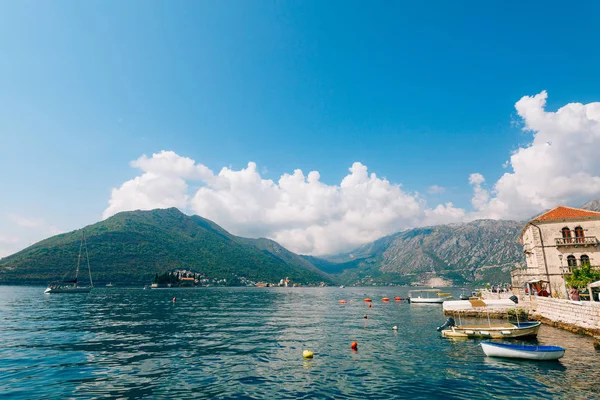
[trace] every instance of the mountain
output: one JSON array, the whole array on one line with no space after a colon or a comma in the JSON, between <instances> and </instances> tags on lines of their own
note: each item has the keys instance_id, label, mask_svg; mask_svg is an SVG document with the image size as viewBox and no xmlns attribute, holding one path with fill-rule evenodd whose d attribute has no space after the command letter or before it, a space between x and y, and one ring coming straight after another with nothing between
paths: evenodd
<instances>
[{"instance_id":1,"label":"mountain","mask_svg":"<svg viewBox=\"0 0 600 400\"><path fill-rule=\"evenodd\" d=\"M597 200L593 200L589 201L582 206L580 208L592 211L600 212L600 199L595 199Z\"/></svg>"},{"instance_id":2,"label":"mountain","mask_svg":"<svg viewBox=\"0 0 600 400\"><path fill-rule=\"evenodd\" d=\"M385 237L360 247L349 253L339 255L322 260L325 266L320 268L331 273L338 273L342 282L349 284L395 283L400 284L453 284L458 285L468 282L507 282L510 278L510 271L514 266L524 263L522 248L518 241L523 222L495 220L478 220L471 223L443 225L412 229ZM312 263L319 266L313 259ZM336 270L335 265L340 265Z\"/></svg>"},{"instance_id":3,"label":"mountain","mask_svg":"<svg viewBox=\"0 0 600 400\"><path fill-rule=\"evenodd\" d=\"M86 236L93 279L99 281L126 284L142 284L151 282L155 274L174 269L186 269L201 273L210 278L227 278L244 277L252 281L278 282L282 278L289 277L292 282L307 283L330 282L331 278L306 260L268 239L250 239L234 236L213 222L198 216L187 216L175 208L146 211L123 212L84 228ZM0 283L44 283L61 278L67 273L74 274L82 231L78 230L52 237L37 243L15 254L0 260Z\"/></svg>"}]
</instances>

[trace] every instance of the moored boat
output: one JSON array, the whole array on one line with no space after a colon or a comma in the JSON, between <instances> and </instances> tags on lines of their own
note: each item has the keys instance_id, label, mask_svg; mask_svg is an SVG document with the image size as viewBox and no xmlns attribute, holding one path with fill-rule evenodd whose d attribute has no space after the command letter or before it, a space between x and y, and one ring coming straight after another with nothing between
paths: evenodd
<instances>
[{"instance_id":1,"label":"moored boat","mask_svg":"<svg viewBox=\"0 0 600 400\"><path fill-rule=\"evenodd\" d=\"M409 298L411 303L425 303L440 304L447 300L453 299L450 293L441 293L440 289L425 289L421 290L413 290L409 292Z\"/></svg>"},{"instance_id":2,"label":"moored boat","mask_svg":"<svg viewBox=\"0 0 600 400\"><path fill-rule=\"evenodd\" d=\"M455 325L453 318L448 318L447 322L441 327L437 329L442 332L442 337L455 338L489 338L496 339L533 337L537 336L541 323L536 321L530 322L520 322L512 323L508 322L502 323L494 323L471 325ZM443 328L449 328L447 331Z\"/></svg>"},{"instance_id":3,"label":"moored boat","mask_svg":"<svg viewBox=\"0 0 600 400\"><path fill-rule=\"evenodd\" d=\"M513 358L536 360L557 360L563 357L565 352L564 348L557 346L543 346L505 343L487 342L481 342L480 344L486 356L492 357Z\"/></svg>"},{"instance_id":4,"label":"moored boat","mask_svg":"<svg viewBox=\"0 0 600 400\"><path fill-rule=\"evenodd\" d=\"M76 293L88 293L93 289L93 284L86 241L84 232L82 230L82 236L80 244L79 254L76 267L75 279L67 281L58 282L49 284L44 293L48 294L69 293L75 294ZM83 248L84 249L87 262L90 283L89 286L82 286L78 285L80 266Z\"/></svg>"}]
</instances>

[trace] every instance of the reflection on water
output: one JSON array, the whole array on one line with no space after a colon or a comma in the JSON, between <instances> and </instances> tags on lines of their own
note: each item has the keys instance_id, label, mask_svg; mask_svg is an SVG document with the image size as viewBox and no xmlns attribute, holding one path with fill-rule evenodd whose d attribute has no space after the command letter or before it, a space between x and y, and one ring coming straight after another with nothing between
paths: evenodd
<instances>
[{"instance_id":1,"label":"reflection on water","mask_svg":"<svg viewBox=\"0 0 600 400\"><path fill-rule=\"evenodd\" d=\"M539 344L560 345L567 349L565 357L558 362L539 362L493 359L484 356L477 341L443 339L435 329L445 321L440 306L379 301L382 297L407 296L406 288L217 288L148 290L119 288L97 289L88 295L44 295L42 287L0 287L0 393L16 398L116 397L189 398L479 398L492 396L496 398L590 398L600 391L594 368L600 355L594 349L590 338L543 326L538 337ZM316 354L313 360L302 359L303 349L311 349ZM374 300L372 309L362 300L365 293ZM350 343L358 341L358 351L351 351ZM170 301L175 294L179 300L174 304ZM348 304L338 304L343 298Z\"/></svg>"}]
</instances>

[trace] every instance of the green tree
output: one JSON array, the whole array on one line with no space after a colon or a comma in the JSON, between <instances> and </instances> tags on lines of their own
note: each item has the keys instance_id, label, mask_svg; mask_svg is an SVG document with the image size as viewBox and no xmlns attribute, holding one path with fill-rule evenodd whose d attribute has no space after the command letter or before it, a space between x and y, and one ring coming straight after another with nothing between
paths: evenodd
<instances>
[{"instance_id":1,"label":"green tree","mask_svg":"<svg viewBox=\"0 0 600 400\"><path fill-rule=\"evenodd\" d=\"M600 280L600 269L592 266L588 263L584 263L578 267L572 268L571 275L566 276L565 279L566 283L570 286L581 290L586 288L588 284Z\"/></svg>"}]
</instances>

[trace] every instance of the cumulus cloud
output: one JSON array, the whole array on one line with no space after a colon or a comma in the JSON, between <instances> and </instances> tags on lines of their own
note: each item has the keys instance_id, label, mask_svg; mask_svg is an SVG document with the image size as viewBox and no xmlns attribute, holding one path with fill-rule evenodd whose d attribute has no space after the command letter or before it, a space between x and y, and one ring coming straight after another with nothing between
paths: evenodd
<instances>
[{"instance_id":1,"label":"cumulus cloud","mask_svg":"<svg viewBox=\"0 0 600 400\"><path fill-rule=\"evenodd\" d=\"M515 151L510 157L509 164L512 171L504 174L495 184L491 193L482 188L484 178L479 174L470 181L474 188L474 196L472 202L476 210L474 216L481 217L522 219L530 216L540 211L561 204L577 206L592 198L600 197L600 159L597 155L597 151L600 147L600 103L570 103L553 112L545 109L548 94L544 91L534 96L525 96L518 101L515 106L524 130L533 134L533 139L531 143Z\"/></svg>"},{"instance_id":2,"label":"cumulus cloud","mask_svg":"<svg viewBox=\"0 0 600 400\"><path fill-rule=\"evenodd\" d=\"M448 203L429 210L418 194L404 191L401 186L369 172L367 166L356 161L338 185L329 185L321 182L318 171L312 171L305 175L301 170L283 174L278 181L263 178L255 163L251 162L244 168L237 170L226 166L217 175L203 165L169 151L163 151L149 157L143 156L130 164L142 170L142 174L113 189L108 208L103 213L104 218L125 210L175 207L213 220L234 234L251 237L270 237L293 251L310 254L325 254L348 250L391 233L425 223L456 222L465 218L465 212ZM187 183L196 181L198 189L192 194Z\"/></svg>"},{"instance_id":3,"label":"cumulus cloud","mask_svg":"<svg viewBox=\"0 0 600 400\"><path fill-rule=\"evenodd\" d=\"M265 169L259 170L254 162L239 170L227 167L215 173L204 165L170 151L164 151L132 161L131 166L140 170L140 175L113 189L104 219L120 211L173 207L211 219L233 233L244 236L273 238L294 252L319 255L345 251L397 231L418 226L467 221L479 218L493 218L522 219L559 204L577 205L600 195L600 158L595 153L600 147L600 103L581 104L577 103L568 104L555 112L545 111L547 93L543 92L535 96L525 96L515 104L519 120L515 123L533 136L531 143L516 150L504 166L508 171L491 186L480 173L472 173L467 179L473 190L472 210L457 208L450 202L429 207L420 195L369 172L366 166L358 162L352 164L346 176L337 184L332 185L321 182L319 173L313 170L307 174L300 170L284 174L278 180L264 179ZM442 194L445 188L435 184L428 189L429 194Z\"/></svg>"}]
</instances>

